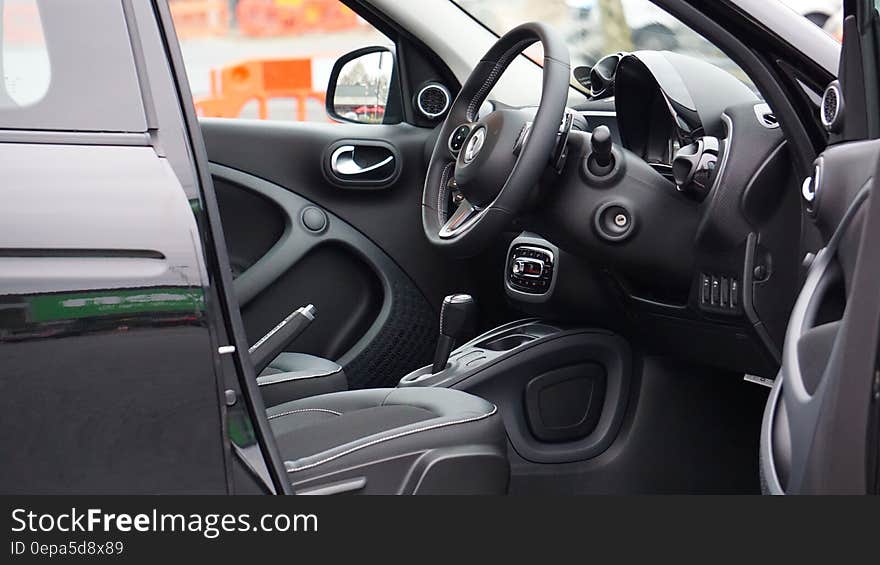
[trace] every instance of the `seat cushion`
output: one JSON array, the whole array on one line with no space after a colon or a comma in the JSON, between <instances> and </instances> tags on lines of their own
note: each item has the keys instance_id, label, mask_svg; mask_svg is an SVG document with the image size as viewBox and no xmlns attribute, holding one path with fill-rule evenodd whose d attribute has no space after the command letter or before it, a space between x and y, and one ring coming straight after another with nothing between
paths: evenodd
<instances>
[{"instance_id":1,"label":"seat cushion","mask_svg":"<svg viewBox=\"0 0 880 565\"><path fill-rule=\"evenodd\" d=\"M506 438L501 420L494 405L480 398L457 390L438 388L405 388L356 390L321 395L290 402L268 409L267 414L291 481L295 483L317 476L333 476L341 471L365 466L403 456L413 456L413 460L426 453L473 453L496 460L503 457L503 465L507 470ZM445 460L455 467L457 458L445 456ZM493 477L498 476L499 465L494 465Z\"/></svg>"}]
</instances>

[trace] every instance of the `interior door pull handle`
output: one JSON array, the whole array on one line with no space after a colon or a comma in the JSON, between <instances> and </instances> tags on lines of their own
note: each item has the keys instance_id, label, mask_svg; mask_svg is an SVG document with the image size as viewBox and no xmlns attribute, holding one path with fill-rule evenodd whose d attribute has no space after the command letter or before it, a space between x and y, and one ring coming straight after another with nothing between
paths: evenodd
<instances>
[{"instance_id":1,"label":"interior door pull handle","mask_svg":"<svg viewBox=\"0 0 880 565\"><path fill-rule=\"evenodd\" d=\"M365 174L376 170L394 161L394 156L390 155L384 159L376 163L367 166L363 166L355 162L354 155L356 148L354 145L343 145L334 150L331 156L330 163L331 169L334 173L343 177L350 177Z\"/></svg>"}]
</instances>

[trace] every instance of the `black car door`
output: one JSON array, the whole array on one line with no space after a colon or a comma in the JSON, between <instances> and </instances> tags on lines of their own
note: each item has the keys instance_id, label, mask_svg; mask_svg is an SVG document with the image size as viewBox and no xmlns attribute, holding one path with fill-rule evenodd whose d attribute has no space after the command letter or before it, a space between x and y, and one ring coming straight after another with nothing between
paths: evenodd
<instances>
[{"instance_id":1,"label":"black car door","mask_svg":"<svg viewBox=\"0 0 880 565\"><path fill-rule=\"evenodd\" d=\"M307 121L214 118L209 102L196 100L222 218L235 281L235 288L249 342L253 344L295 308L311 303L318 309L317 319L287 347L289 351L308 353L338 361L344 367L351 388L392 386L407 372L429 362L434 348L439 307L444 294L474 290L464 265L440 254L424 238L419 209L428 156L445 111L443 92L449 102L458 85L446 67L390 25L363 11L373 33L359 43L386 44L393 68L387 110L370 101L348 102L338 119L331 121L323 109L310 99ZM295 58L296 47L279 47L266 56L232 65L232 73L257 68L267 76ZM203 69L197 48L183 36L181 42L193 89L197 91ZM312 35L301 41L294 35L284 39L286 46L314 40ZM247 20L239 19L240 35L246 35ZM351 93L336 91L337 102ZM325 84L312 84L312 91L324 90ZM251 45L266 42L229 39ZM268 110L280 107L270 100ZM424 108L429 101L439 106ZM320 57L311 59L318 67Z\"/></svg>"},{"instance_id":2,"label":"black car door","mask_svg":"<svg viewBox=\"0 0 880 565\"><path fill-rule=\"evenodd\" d=\"M880 154L877 70L878 4L872 0L847 0L845 4L844 36L839 78L827 88L820 108L822 121L829 133L829 145L815 162L814 174L803 182L803 204L822 234L825 246L813 259L790 320L782 356L782 365L765 411L761 442L761 467L765 490L771 493L877 493L878 403L880 396L880 375L877 364L878 326L880 322L880 263L876 247L880 236L880 205L875 184Z\"/></svg>"}]
</instances>

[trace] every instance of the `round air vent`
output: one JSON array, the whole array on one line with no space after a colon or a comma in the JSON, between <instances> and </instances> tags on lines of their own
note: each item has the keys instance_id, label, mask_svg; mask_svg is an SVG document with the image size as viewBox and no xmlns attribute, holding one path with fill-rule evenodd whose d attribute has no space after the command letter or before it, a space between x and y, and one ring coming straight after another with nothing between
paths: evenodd
<instances>
[{"instance_id":1,"label":"round air vent","mask_svg":"<svg viewBox=\"0 0 880 565\"><path fill-rule=\"evenodd\" d=\"M451 102L451 98L449 90L441 84L436 83L432 83L423 87L418 93L416 97L416 103L419 110L424 116L430 119L434 119L443 115L449 107Z\"/></svg>"},{"instance_id":2,"label":"round air vent","mask_svg":"<svg viewBox=\"0 0 880 565\"><path fill-rule=\"evenodd\" d=\"M838 133L841 131L843 123L843 108L844 102L840 86L838 81L834 81L828 85L823 95L820 110L820 118L823 125L829 132Z\"/></svg>"}]
</instances>

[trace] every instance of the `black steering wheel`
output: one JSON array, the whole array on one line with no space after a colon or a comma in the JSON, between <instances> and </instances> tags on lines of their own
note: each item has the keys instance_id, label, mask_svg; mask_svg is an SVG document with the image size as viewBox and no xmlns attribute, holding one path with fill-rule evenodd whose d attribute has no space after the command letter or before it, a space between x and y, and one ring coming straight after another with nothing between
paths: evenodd
<instances>
[{"instance_id":1,"label":"black steering wheel","mask_svg":"<svg viewBox=\"0 0 880 565\"><path fill-rule=\"evenodd\" d=\"M424 231L431 243L457 256L471 256L481 251L519 214L548 163L556 142L568 96L570 65L568 48L558 33L547 25L532 22L518 26L500 38L475 67L456 98L442 127L431 157L423 192L422 213ZM479 119L478 111L489 92L515 57L535 42L542 42L544 51L541 101L534 116L516 109L498 109ZM450 213L449 197L453 185L462 195Z\"/></svg>"}]
</instances>

